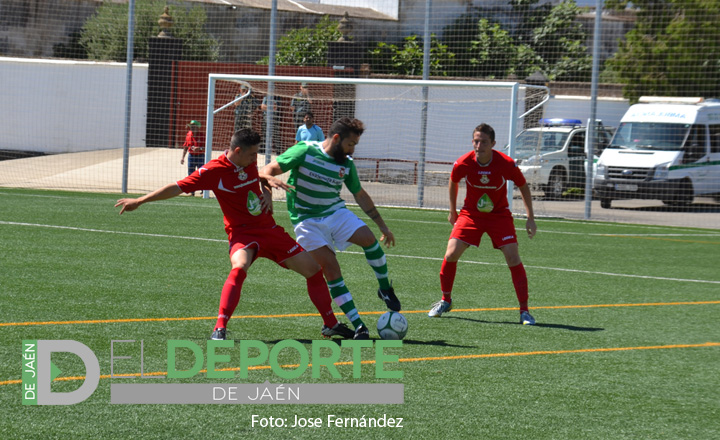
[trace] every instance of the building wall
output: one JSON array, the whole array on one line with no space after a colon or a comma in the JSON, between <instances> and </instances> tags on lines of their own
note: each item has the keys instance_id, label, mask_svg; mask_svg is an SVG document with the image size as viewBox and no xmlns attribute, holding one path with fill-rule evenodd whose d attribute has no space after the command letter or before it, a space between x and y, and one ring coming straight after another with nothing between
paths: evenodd
<instances>
[{"instance_id":1,"label":"building wall","mask_svg":"<svg viewBox=\"0 0 720 440\"><path fill-rule=\"evenodd\" d=\"M62 153L122 148L124 143L126 82L127 69L125 64L113 63L5 58L0 58L0 69L3 87L0 93L0 119L7 128L3 133L1 149L53 153ZM136 63L133 67L130 147L145 147L145 120L147 104L147 64Z\"/></svg>"}]
</instances>

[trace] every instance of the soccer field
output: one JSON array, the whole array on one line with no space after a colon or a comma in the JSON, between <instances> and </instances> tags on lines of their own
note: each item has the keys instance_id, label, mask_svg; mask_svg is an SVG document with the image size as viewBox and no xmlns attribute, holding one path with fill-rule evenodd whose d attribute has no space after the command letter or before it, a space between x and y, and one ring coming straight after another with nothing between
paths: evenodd
<instances>
[{"instance_id":1,"label":"soccer field","mask_svg":"<svg viewBox=\"0 0 720 440\"><path fill-rule=\"evenodd\" d=\"M530 309L539 324L525 327L518 323L517 303L504 257L485 239L478 249L468 249L460 263L453 293L453 311L436 320L426 316L430 305L439 299L439 270L450 230L446 211L379 208L398 245L387 250L389 271L410 327L402 347L385 350L399 359L384 365L385 370L402 371L402 378L376 378L375 352L363 349L361 377L355 379L352 352L343 349L337 369L342 378L333 378L326 369L315 379L309 369L298 378L282 379L265 363L241 378L237 350L228 350L230 361L219 365L234 376L229 379L209 378L204 371L186 380L160 377L168 370L167 341L188 340L204 348L216 319L220 290L230 268L221 212L215 200L185 197L149 204L120 217L113 205L120 195L0 189L0 404L0 439L41 438L185 438L520 439L720 439L720 328L716 318L720 309L720 230L618 224L538 218L538 233L532 241L523 233L524 219L517 220L521 255L530 283ZM280 384L404 384L404 404L111 404L111 383L262 383ZM319 338L322 322L307 296L303 277L260 259L250 270L238 308L228 327L231 339L261 341L271 347L282 340L296 340L309 348ZM99 361L101 378L88 400L69 406L22 406L22 340L76 340L90 348ZM359 247L339 254L345 280L376 343L375 321L386 310L376 294L377 283ZM62 372L52 385L53 392L71 392L83 384L85 370L77 355L55 353L52 361ZM359 420L402 419L401 427L338 426L327 421L331 417ZM318 427L264 427L252 421L271 418L293 424L296 417L321 420ZM292 350L277 360L289 370L301 361ZM276 203L276 220L291 231L284 204ZM110 375L139 374L141 352L144 377L118 378ZM111 363L111 341L137 341L115 344ZM181 367L190 368L190 359L181 359ZM348 322L335 305L340 322Z\"/></svg>"}]
</instances>

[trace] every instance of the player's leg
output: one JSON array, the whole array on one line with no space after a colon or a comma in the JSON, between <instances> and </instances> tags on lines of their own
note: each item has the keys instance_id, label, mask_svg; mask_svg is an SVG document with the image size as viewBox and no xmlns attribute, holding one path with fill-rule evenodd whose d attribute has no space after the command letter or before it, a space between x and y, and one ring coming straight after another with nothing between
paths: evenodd
<instances>
[{"instance_id":1,"label":"player's leg","mask_svg":"<svg viewBox=\"0 0 720 440\"><path fill-rule=\"evenodd\" d=\"M306 278L307 289L311 300L322 317L324 324L322 331L323 335L328 336L332 336L337 335L352 338L355 333L344 325L339 323L332 310L332 301L328 286L325 282L321 268L311 255L306 252L301 252L284 261L284 265L289 269L294 271L300 274Z\"/></svg>"},{"instance_id":2,"label":"player's leg","mask_svg":"<svg viewBox=\"0 0 720 440\"><path fill-rule=\"evenodd\" d=\"M527 325L534 325L536 320L529 314L528 307L529 292L527 275L519 255L519 248L517 243L511 243L500 248L505 258L510 271L512 280L519 306L521 317L521 323Z\"/></svg>"},{"instance_id":3,"label":"player's leg","mask_svg":"<svg viewBox=\"0 0 720 440\"><path fill-rule=\"evenodd\" d=\"M231 270L224 284L221 294L218 317L211 339L225 339L227 323L231 317L239 301L243 283L247 275L248 270L254 260L257 251L255 247L238 245L231 246L231 253L230 257L231 265Z\"/></svg>"},{"instance_id":4,"label":"player's leg","mask_svg":"<svg viewBox=\"0 0 720 440\"><path fill-rule=\"evenodd\" d=\"M334 243L330 227L328 225L328 218L323 219L310 219L299 222L294 228L298 244L307 250L310 254L321 267L329 288L331 297L346 315L357 331L355 337L359 339L366 339L370 336L366 327L360 317L351 294L344 282L339 264L334 251Z\"/></svg>"},{"instance_id":5,"label":"player's leg","mask_svg":"<svg viewBox=\"0 0 720 440\"><path fill-rule=\"evenodd\" d=\"M525 325L535 325L535 320L530 314L528 310L528 281L525 269L522 263L519 253L519 248L513 218L509 216L504 216L495 219L490 223L488 232L493 242L494 247L501 250L511 273L511 277L519 305L520 315L520 322Z\"/></svg>"},{"instance_id":6,"label":"player's leg","mask_svg":"<svg viewBox=\"0 0 720 440\"><path fill-rule=\"evenodd\" d=\"M434 304L428 314L431 317L440 317L443 313L448 312L452 309L452 292L457 270L457 263L465 251L470 245L452 236L448 241L446 250L439 274L441 291L442 296L440 301Z\"/></svg>"},{"instance_id":7,"label":"player's leg","mask_svg":"<svg viewBox=\"0 0 720 440\"><path fill-rule=\"evenodd\" d=\"M327 246L323 246L309 252L312 256L322 268L323 274L327 282L331 297L344 313L355 328L355 339L369 339L369 333L367 328L360 317L356 307L351 293L345 284L335 253Z\"/></svg>"},{"instance_id":8,"label":"player's leg","mask_svg":"<svg viewBox=\"0 0 720 440\"><path fill-rule=\"evenodd\" d=\"M401 305L395 293L389 278L386 256L382 247L368 226L364 224L361 220L357 219L361 224L346 241L362 247L366 258L367 262L373 270L379 285L378 293L378 297L384 301L390 310L397 311L401 311ZM343 221L342 224L345 229L349 222ZM345 210L354 217L357 218L351 211Z\"/></svg>"}]
</instances>

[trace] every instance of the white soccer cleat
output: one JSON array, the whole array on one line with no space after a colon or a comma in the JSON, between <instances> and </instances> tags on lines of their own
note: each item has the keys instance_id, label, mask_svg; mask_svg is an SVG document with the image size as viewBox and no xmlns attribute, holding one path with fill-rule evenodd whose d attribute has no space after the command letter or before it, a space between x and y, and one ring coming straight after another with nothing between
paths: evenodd
<instances>
[{"instance_id":1,"label":"white soccer cleat","mask_svg":"<svg viewBox=\"0 0 720 440\"><path fill-rule=\"evenodd\" d=\"M431 309L428 314L429 317L440 317L444 313L449 312L452 308L452 303L444 301L445 300L441 300L435 303L434 303Z\"/></svg>"},{"instance_id":2,"label":"white soccer cleat","mask_svg":"<svg viewBox=\"0 0 720 440\"><path fill-rule=\"evenodd\" d=\"M523 325L535 325L536 322L533 316L527 311L522 311L520 317L520 323Z\"/></svg>"}]
</instances>

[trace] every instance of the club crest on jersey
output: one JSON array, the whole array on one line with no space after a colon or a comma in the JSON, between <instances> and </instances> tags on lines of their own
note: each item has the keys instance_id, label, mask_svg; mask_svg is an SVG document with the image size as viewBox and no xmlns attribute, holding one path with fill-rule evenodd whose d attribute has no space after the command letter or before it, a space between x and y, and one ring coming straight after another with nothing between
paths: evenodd
<instances>
[{"instance_id":1,"label":"club crest on jersey","mask_svg":"<svg viewBox=\"0 0 720 440\"><path fill-rule=\"evenodd\" d=\"M261 211L261 205L259 197L253 192L249 190L248 194L247 205L248 212L254 216L260 215Z\"/></svg>"},{"instance_id":2,"label":"club crest on jersey","mask_svg":"<svg viewBox=\"0 0 720 440\"><path fill-rule=\"evenodd\" d=\"M339 171L338 173L340 178L343 178L345 174L346 170L345 167L340 167Z\"/></svg>"},{"instance_id":3,"label":"club crest on jersey","mask_svg":"<svg viewBox=\"0 0 720 440\"><path fill-rule=\"evenodd\" d=\"M247 179L248 178L248 174L241 168L238 172L238 179L242 181Z\"/></svg>"},{"instance_id":4,"label":"club crest on jersey","mask_svg":"<svg viewBox=\"0 0 720 440\"><path fill-rule=\"evenodd\" d=\"M488 184L490 181L490 177L489 179L488 175L483 174L480 179L480 182L483 184Z\"/></svg>"}]
</instances>

